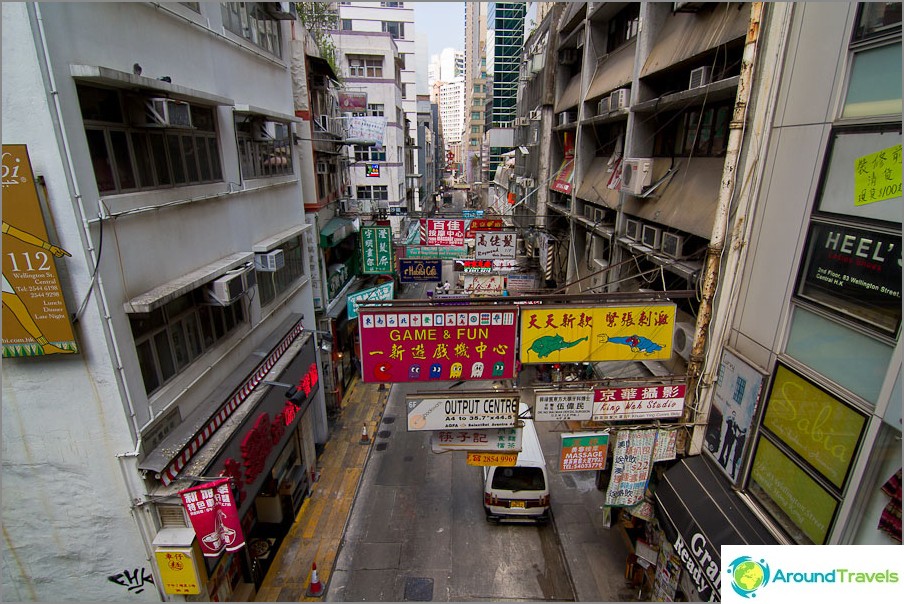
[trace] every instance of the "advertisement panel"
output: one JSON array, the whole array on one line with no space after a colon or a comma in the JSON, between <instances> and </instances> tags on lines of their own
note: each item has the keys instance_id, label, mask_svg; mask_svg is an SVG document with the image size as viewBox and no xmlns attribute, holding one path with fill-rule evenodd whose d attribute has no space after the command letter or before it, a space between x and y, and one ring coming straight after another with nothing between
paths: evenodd
<instances>
[{"instance_id":1,"label":"advertisement panel","mask_svg":"<svg viewBox=\"0 0 904 604\"><path fill-rule=\"evenodd\" d=\"M405 382L455 380L510 379L514 377L517 309L502 309L498 307L469 307L465 310L451 312L371 309L361 309L359 319L359 330L362 353L362 380L366 382Z\"/></svg>"},{"instance_id":2,"label":"advertisement panel","mask_svg":"<svg viewBox=\"0 0 904 604\"><path fill-rule=\"evenodd\" d=\"M623 430L618 432L613 452L613 463L611 479L607 489L605 505L613 507L633 506L643 500L652 467L652 459L658 432L655 428L646 430Z\"/></svg>"},{"instance_id":3,"label":"advertisement panel","mask_svg":"<svg viewBox=\"0 0 904 604\"><path fill-rule=\"evenodd\" d=\"M513 231L500 231L496 232L479 232L475 234L475 257L480 260L501 260L514 259L516 255L517 233Z\"/></svg>"},{"instance_id":4,"label":"advertisement panel","mask_svg":"<svg viewBox=\"0 0 904 604\"><path fill-rule=\"evenodd\" d=\"M601 470L605 469L609 438L608 432L589 433L563 433L561 436L560 471L572 471Z\"/></svg>"},{"instance_id":5,"label":"advertisement panel","mask_svg":"<svg viewBox=\"0 0 904 604\"><path fill-rule=\"evenodd\" d=\"M55 259L72 256L69 252L50 242L26 145L2 145L2 243L3 251L2 272L3 286L2 333L4 358L33 357L60 354L72 354L78 351L60 283Z\"/></svg>"},{"instance_id":6,"label":"advertisement panel","mask_svg":"<svg viewBox=\"0 0 904 604\"><path fill-rule=\"evenodd\" d=\"M516 465L518 453L493 453L469 452L467 456L467 465L474 466L487 466L512 467Z\"/></svg>"},{"instance_id":7,"label":"advertisement panel","mask_svg":"<svg viewBox=\"0 0 904 604\"><path fill-rule=\"evenodd\" d=\"M343 112L348 112L367 111L367 92L359 92L339 91L338 94L339 104Z\"/></svg>"},{"instance_id":8,"label":"advertisement panel","mask_svg":"<svg viewBox=\"0 0 904 604\"><path fill-rule=\"evenodd\" d=\"M465 275L464 280L463 293L475 296L499 296L504 288L504 277L497 275Z\"/></svg>"},{"instance_id":9,"label":"advertisement panel","mask_svg":"<svg viewBox=\"0 0 904 604\"><path fill-rule=\"evenodd\" d=\"M423 235L425 236L421 243L430 246L464 246L464 220L447 220L421 219L422 223L426 225Z\"/></svg>"},{"instance_id":10,"label":"advertisement panel","mask_svg":"<svg viewBox=\"0 0 904 604\"><path fill-rule=\"evenodd\" d=\"M431 450L436 453L459 450L471 451L520 452L522 447L522 428L513 427L511 428L504 428L473 430L445 430L433 431L431 435Z\"/></svg>"},{"instance_id":11,"label":"advertisement panel","mask_svg":"<svg viewBox=\"0 0 904 604\"><path fill-rule=\"evenodd\" d=\"M359 139L376 143L378 145L382 145L386 127L386 118L382 116L355 116L344 119L347 127L347 139Z\"/></svg>"},{"instance_id":12,"label":"advertisement panel","mask_svg":"<svg viewBox=\"0 0 904 604\"><path fill-rule=\"evenodd\" d=\"M351 319L358 317L358 304L363 301L381 301L392 300L394 296L394 281L389 281L375 287L362 290L347 295L347 310L348 318Z\"/></svg>"},{"instance_id":13,"label":"advertisement panel","mask_svg":"<svg viewBox=\"0 0 904 604\"><path fill-rule=\"evenodd\" d=\"M224 551L235 552L246 544L230 484L231 478L222 478L205 484L178 491L192 526L197 536L202 553L206 557L217 557Z\"/></svg>"},{"instance_id":14,"label":"advertisement panel","mask_svg":"<svg viewBox=\"0 0 904 604\"><path fill-rule=\"evenodd\" d=\"M393 272L392 237L392 230L390 226L366 226L361 228L362 254L362 274L388 274Z\"/></svg>"},{"instance_id":15,"label":"advertisement panel","mask_svg":"<svg viewBox=\"0 0 904 604\"><path fill-rule=\"evenodd\" d=\"M617 305L601 307L543 307L524 310L520 328L520 360L522 364L541 363L568 363L597 361L670 359L672 352L672 343L675 326L675 303L640 305Z\"/></svg>"},{"instance_id":16,"label":"advertisement panel","mask_svg":"<svg viewBox=\"0 0 904 604\"><path fill-rule=\"evenodd\" d=\"M451 396L427 394L406 395L408 427L408 431L499 428L514 428L516 424L520 398L517 393L493 394L472 393L467 396Z\"/></svg>"},{"instance_id":17,"label":"advertisement panel","mask_svg":"<svg viewBox=\"0 0 904 604\"><path fill-rule=\"evenodd\" d=\"M536 390L535 395L534 417L536 421L577 421L590 420L592 415L594 393L590 391L573 391L551 390L546 391Z\"/></svg>"},{"instance_id":18,"label":"advertisement panel","mask_svg":"<svg viewBox=\"0 0 904 604\"><path fill-rule=\"evenodd\" d=\"M441 260L414 260L405 258L399 260L399 270L400 282L405 283L430 282L438 282L441 278L441 274L442 264Z\"/></svg>"},{"instance_id":19,"label":"advertisement panel","mask_svg":"<svg viewBox=\"0 0 904 604\"><path fill-rule=\"evenodd\" d=\"M593 421L612 421L673 418L679 417L683 414L686 387L683 383L679 385L649 385L614 388L594 389L593 394Z\"/></svg>"},{"instance_id":20,"label":"advertisement panel","mask_svg":"<svg viewBox=\"0 0 904 604\"><path fill-rule=\"evenodd\" d=\"M450 246L407 245L406 248L406 257L414 259L455 259L467 255L467 248L462 245Z\"/></svg>"},{"instance_id":21,"label":"advertisement panel","mask_svg":"<svg viewBox=\"0 0 904 604\"><path fill-rule=\"evenodd\" d=\"M191 547L186 548L160 547L155 550L155 558L161 577L163 591L168 594L179 595L194 595L200 593L202 580L198 562L194 558L194 553Z\"/></svg>"},{"instance_id":22,"label":"advertisement panel","mask_svg":"<svg viewBox=\"0 0 904 604\"><path fill-rule=\"evenodd\" d=\"M468 225L468 229L471 233L468 237L473 237L475 231L496 231L504 228L504 220L500 218L473 218Z\"/></svg>"}]
</instances>

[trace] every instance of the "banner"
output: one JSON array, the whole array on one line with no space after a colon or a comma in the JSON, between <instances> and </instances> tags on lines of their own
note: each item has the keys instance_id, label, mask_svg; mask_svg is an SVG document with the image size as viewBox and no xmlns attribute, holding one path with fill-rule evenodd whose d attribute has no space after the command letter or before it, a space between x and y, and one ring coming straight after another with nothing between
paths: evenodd
<instances>
[{"instance_id":1,"label":"banner","mask_svg":"<svg viewBox=\"0 0 904 604\"><path fill-rule=\"evenodd\" d=\"M361 139L366 141L370 141L382 146L386 124L386 117L364 116L361 117L351 117L346 120L348 131L347 135L349 139Z\"/></svg>"},{"instance_id":2,"label":"banner","mask_svg":"<svg viewBox=\"0 0 904 604\"><path fill-rule=\"evenodd\" d=\"M180 491L179 493L199 542L204 557L217 557L225 550L231 552L236 551L245 545L245 541L230 485L231 478L223 478L205 484Z\"/></svg>"},{"instance_id":3,"label":"banner","mask_svg":"<svg viewBox=\"0 0 904 604\"><path fill-rule=\"evenodd\" d=\"M613 453L613 463L611 479L607 489L605 505L612 507L630 506L642 501L650 475L652 466L652 459L657 436L657 429L630 431L619 431Z\"/></svg>"}]
</instances>

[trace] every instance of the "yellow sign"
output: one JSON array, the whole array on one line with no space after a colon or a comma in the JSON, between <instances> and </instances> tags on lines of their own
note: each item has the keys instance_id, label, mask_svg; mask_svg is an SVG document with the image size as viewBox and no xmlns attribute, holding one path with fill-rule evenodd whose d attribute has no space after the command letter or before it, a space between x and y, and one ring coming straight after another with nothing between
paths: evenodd
<instances>
[{"instance_id":1,"label":"yellow sign","mask_svg":"<svg viewBox=\"0 0 904 604\"><path fill-rule=\"evenodd\" d=\"M198 567L191 548L160 548L155 551L156 562L161 576L163 590L169 594L192 595L201 593L201 579L198 571Z\"/></svg>"},{"instance_id":2,"label":"yellow sign","mask_svg":"<svg viewBox=\"0 0 904 604\"><path fill-rule=\"evenodd\" d=\"M571 363L597 361L670 359L672 352L672 343L675 324L675 304L629 305L598 307L526 307L521 310L520 338L521 346L519 359L523 363Z\"/></svg>"},{"instance_id":3,"label":"yellow sign","mask_svg":"<svg viewBox=\"0 0 904 604\"><path fill-rule=\"evenodd\" d=\"M467 465L476 466L515 466L517 462L518 453L494 453L468 452L467 459Z\"/></svg>"},{"instance_id":4,"label":"yellow sign","mask_svg":"<svg viewBox=\"0 0 904 604\"><path fill-rule=\"evenodd\" d=\"M2 145L2 192L3 196L2 219L2 323L3 357L30 357L57 354L72 354L78 351L59 281L54 259L72 255L50 241L41 209L26 145Z\"/></svg>"},{"instance_id":5,"label":"yellow sign","mask_svg":"<svg viewBox=\"0 0 904 604\"><path fill-rule=\"evenodd\" d=\"M854 197L855 207L902 196L902 144L894 146L856 159L854 167Z\"/></svg>"}]
</instances>

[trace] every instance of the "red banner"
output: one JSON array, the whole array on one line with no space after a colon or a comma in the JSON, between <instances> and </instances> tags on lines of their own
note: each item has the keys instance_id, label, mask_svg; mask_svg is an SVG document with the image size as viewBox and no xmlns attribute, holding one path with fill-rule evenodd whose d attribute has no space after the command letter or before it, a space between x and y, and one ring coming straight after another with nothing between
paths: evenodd
<instances>
[{"instance_id":1,"label":"red banner","mask_svg":"<svg viewBox=\"0 0 904 604\"><path fill-rule=\"evenodd\" d=\"M231 491L229 478L224 478L180 491L179 493L198 539L204 557L217 557L225 550L230 552L238 550L246 544L243 535L236 505Z\"/></svg>"}]
</instances>

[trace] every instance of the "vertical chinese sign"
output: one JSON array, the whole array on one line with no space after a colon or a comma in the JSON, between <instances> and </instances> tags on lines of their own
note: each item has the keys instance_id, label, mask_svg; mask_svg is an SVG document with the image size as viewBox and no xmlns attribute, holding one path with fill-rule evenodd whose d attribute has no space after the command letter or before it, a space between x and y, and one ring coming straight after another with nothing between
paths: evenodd
<instances>
[{"instance_id":1,"label":"vertical chinese sign","mask_svg":"<svg viewBox=\"0 0 904 604\"><path fill-rule=\"evenodd\" d=\"M168 547L156 549L155 554L156 562L161 576L163 589L165 593L176 595L195 595L201 592L202 579L198 561L195 560L192 548L177 548Z\"/></svg>"},{"instance_id":2,"label":"vertical chinese sign","mask_svg":"<svg viewBox=\"0 0 904 604\"><path fill-rule=\"evenodd\" d=\"M26 145L3 145L2 150L2 242L3 252L2 275L3 280L2 293L3 308L2 317L3 357L28 357L75 353L78 351L59 281L54 259L72 255L50 241L41 209Z\"/></svg>"},{"instance_id":3,"label":"vertical chinese sign","mask_svg":"<svg viewBox=\"0 0 904 604\"><path fill-rule=\"evenodd\" d=\"M362 246L362 274L388 274L393 272L393 260L391 240L391 226L366 226L361 228Z\"/></svg>"},{"instance_id":4,"label":"vertical chinese sign","mask_svg":"<svg viewBox=\"0 0 904 604\"><path fill-rule=\"evenodd\" d=\"M217 557L225 550L230 552L238 550L245 545L245 541L235 502L230 486L230 478L223 478L205 484L180 491L179 493L194 530L198 538L202 553L206 557Z\"/></svg>"},{"instance_id":5,"label":"vertical chinese sign","mask_svg":"<svg viewBox=\"0 0 904 604\"><path fill-rule=\"evenodd\" d=\"M651 471L653 455L658 433L656 428L647 430L623 431L618 432L613 452L612 476L606 494L606 505L610 507L635 505L643 500L644 495Z\"/></svg>"},{"instance_id":6,"label":"vertical chinese sign","mask_svg":"<svg viewBox=\"0 0 904 604\"><path fill-rule=\"evenodd\" d=\"M517 309L469 307L459 312L423 312L408 310L359 309L359 326L362 351L362 379L366 382L409 382L443 380L467 380L510 379L514 378Z\"/></svg>"}]
</instances>

